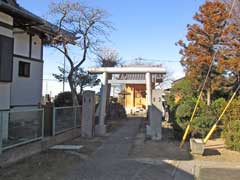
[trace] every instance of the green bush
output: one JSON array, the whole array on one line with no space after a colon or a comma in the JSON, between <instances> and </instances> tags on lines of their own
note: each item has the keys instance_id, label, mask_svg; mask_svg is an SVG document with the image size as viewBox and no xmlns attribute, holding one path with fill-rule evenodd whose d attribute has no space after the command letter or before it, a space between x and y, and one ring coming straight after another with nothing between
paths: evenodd
<instances>
[{"instance_id":1,"label":"green bush","mask_svg":"<svg viewBox=\"0 0 240 180\"><path fill-rule=\"evenodd\" d=\"M196 103L196 99L194 98L189 98L185 100L182 100L179 104L179 105L176 110L176 120L180 127L185 128L186 128L187 125L190 119Z\"/></svg>"},{"instance_id":2,"label":"green bush","mask_svg":"<svg viewBox=\"0 0 240 180\"><path fill-rule=\"evenodd\" d=\"M73 105L72 96L71 92L62 92L64 93L59 93L56 97L54 101L54 105L57 107L58 107L72 106Z\"/></svg>"},{"instance_id":3,"label":"green bush","mask_svg":"<svg viewBox=\"0 0 240 180\"><path fill-rule=\"evenodd\" d=\"M226 112L223 117L224 129L223 134L222 132L224 139L225 137L225 142L228 148L232 149L233 150L240 151L240 97L239 97L233 101Z\"/></svg>"},{"instance_id":4,"label":"green bush","mask_svg":"<svg viewBox=\"0 0 240 180\"><path fill-rule=\"evenodd\" d=\"M221 116L220 115L223 111L227 103L225 99L223 98L220 98L216 99L216 100L212 102L211 107L215 116L217 117Z\"/></svg>"},{"instance_id":5,"label":"green bush","mask_svg":"<svg viewBox=\"0 0 240 180\"><path fill-rule=\"evenodd\" d=\"M196 116L193 121L191 125L191 133L192 137L200 138L204 138L206 136L210 129L216 121L216 117L213 112L212 108L205 105L206 106L201 106L199 110L200 111Z\"/></svg>"},{"instance_id":6,"label":"green bush","mask_svg":"<svg viewBox=\"0 0 240 180\"><path fill-rule=\"evenodd\" d=\"M233 150L240 151L240 120L237 120L233 121L229 123L228 124L227 129L224 131L225 143L227 146L229 148Z\"/></svg>"},{"instance_id":7,"label":"green bush","mask_svg":"<svg viewBox=\"0 0 240 180\"><path fill-rule=\"evenodd\" d=\"M73 106L73 103L72 96L71 92L61 92L63 93L59 93L54 100L54 103L55 107L62 107ZM79 104L80 105L82 105L82 96L83 95L79 94L77 96Z\"/></svg>"},{"instance_id":8,"label":"green bush","mask_svg":"<svg viewBox=\"0 0 240 180\"><path fill-rule=\"evenodd\" d=\"M207 106L207 104L203 102L200 102L197 111L191 124L191 126L190 133L192 137L201 138L205 137L221 113L227 102L223 99L221 98L216 100L210 105L212 106ZM191 117L196 103L196 98L190 98L186 99L182 99L176 109L176 118L174 127L176 128L180 128L183 130L177 129L174 130L178 132L177 136L182 136L184 131L189 123Z\"/></svg>"},{"instance_id":9,"label":"green bush","mask_svg":"<svg viewBox=\"0 0 240 180\"><path fill-rule=\"evenodd\" d=\"M170 92L166 97L166 99L170 108L170 119L172 120L174 131L175 137L179 139L182 138L184 132L189 122L195 106L196 102L196 93L192 87L190 81L184 79L176 83L175 83ZM224 98L217 98L221 96L214 96L214 100L209 107L205 102L200 102L197 111L191 124L190 132L191 136L201 138L205 137L224 109L227 103ZM239 129L240 113L240 98L237 98L231 105L220 123L222 128L224 124L224 129L218 129L212 137L219 137L221 132L226 140L226 143L228 147L235 150L239 150L240 145L240 133ZM176 103L175 99L176 95L180 97L180 101ZM224 130L223 134L222 130Z\"/></svg>"},{"instance_id":10,"label":"green bush","mask_svg":"<svg viewBox=\"0 0 240 180\"><path fill-rule=\"evenodd\" d=\"M179 103L179 105L175 106L175 109L171 111L171 115L174 117L174 121L171 122L173 122L174 134L175 137L180 140L182 138L184 131L186 128L188 124L192 114L192 112L194 108L196 101L196 99L194 98L189 98L187 99L181 100Z\"/></svg>"}]
</instances>

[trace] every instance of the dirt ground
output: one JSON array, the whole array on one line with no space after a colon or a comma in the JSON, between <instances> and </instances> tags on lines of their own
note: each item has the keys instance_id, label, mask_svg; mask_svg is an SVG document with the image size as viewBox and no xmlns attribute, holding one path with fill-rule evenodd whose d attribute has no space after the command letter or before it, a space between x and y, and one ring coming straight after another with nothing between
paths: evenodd
<instances>
[{"instance_id":1,"label":"dirt ground","mask_svg":"<svg viewBox=\"0 0 240 180\"><path fill-rule=\"evenodd\" d=\"M186 142L183 149L179 149L180 142L174 139L173 134L173 130L170 124L165 123L163 126L163 140L158 142L145 139L143 141L143 137L145 137L145 128L144 130L145 123L142 127L137 137L134 145L135 147L133 150L131 155L136 157L149 158L166 159L171 160L184 160L188 161L189 160L210 161L233 162L240 162L240 152L232 151L225 147L224 140L220 138L212 140L209 140L205 147L204 156L198 155L194 155L190 153L189 144L190 143Z\"/></svg>"},{"instance_id":2,"label":"dirt ground","mask_svg":"<svg viewBox=\"0 0 240 180\"><path fill-rule=\"evenodd\" d=\"M189 152L189 147L188 143L186 143L183 149L179 149L179 141L175 140L173 136L173 130L167 123L163 125L163 130L162 128L163 134L163 139L160 141L153 141L145 138L145 128L144 128L147 124L143 123L139 133L136 138L133 148L132 152L131 152L130 156L134 158L152 158L160 160L192 160L192 156Z\"/></svg>"},{"instance_id":3,"label":"dirt ground","mask_svg":"<svg viewBox=\"0 0 240 180\"><path fill-rule=\"evenodd\" d=\"M225 143L224 145L224 140L220 138L217 139L209 140L205 147L204 155L202 156L198 155L194 155L194 159L196 160L211 161L231 162L240 162L240 152L232 151L226 148Z\"/></svg>"},{"instance_id":4,"label":"dirt ground","mask_svg":"<svg viewBox=\"0 0 240 180\"><path fill-rule=\"evenodd\" d=\"M0 180L39 180L39 176L43 180L51 180L60 179L65 175L63 174L72 168L77 164L81 163L81 161L89 157L92 153L96 151L97 148L101 146L102 142L104 141L104 137L101 138L97 137L96 138L90 139L77 138L69 142L64 143L70 145L83 145L83 148L78 151L69 151L49 150L45 152L40 153L33 156L17 163L6 168L0 169Z\"/></svg>"},{"instance_id":5,"label":"dirt ground","mask_svg":"<svg viewBox=\"0 0 240 180\"><path fill-rule=\"evenodd\" d=\"M80 137L64 143L62 144L73 145L83 145L83 148L78 151L68 151L50 150L40 153L28 158L21 161L15 164L13 164L8 167L0 169L0 180L57 180L61 180L61 178L65 176L65 172L67 172L87 158L90 158L91 154L95 152L102 144L105 139L120 127L121 127L125 120L120 120L116 121L112 121L108 122L108 133L106 137L95 137L91 139L86 139Z\"/></svg>"}]
</instances>

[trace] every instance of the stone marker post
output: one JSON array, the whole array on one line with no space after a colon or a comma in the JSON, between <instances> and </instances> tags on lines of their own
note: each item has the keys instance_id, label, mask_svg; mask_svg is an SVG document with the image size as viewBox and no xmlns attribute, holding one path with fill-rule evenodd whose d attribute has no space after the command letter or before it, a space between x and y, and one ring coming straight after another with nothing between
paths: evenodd
<instances>
[{"instance_id":1,"label":"stone marker post","mask_svg":"<svg viewBox=\"0 0 240 180\"><path fill-rule=\"evenodd\" d=\"M94 136L95 117L95 92L93 91L85 91L83 92L82 105L82 118L81 129L81 133L82 137L85 137L90 138Z\"/></svg>"},{"instance_id":2,"label":"stone marker post","mask_svg":"<svg viewBox=\"0 0 240 180\"><path fill-rule=\"evenodd\" d=\"M152 90L152 106L150 106L149 113L149 124L147 127L147 136L148 136L153 140L161 140L162 138L162 121L163 113L162 96L162 91L160 90Z\"/></svg>"}]
</instances>

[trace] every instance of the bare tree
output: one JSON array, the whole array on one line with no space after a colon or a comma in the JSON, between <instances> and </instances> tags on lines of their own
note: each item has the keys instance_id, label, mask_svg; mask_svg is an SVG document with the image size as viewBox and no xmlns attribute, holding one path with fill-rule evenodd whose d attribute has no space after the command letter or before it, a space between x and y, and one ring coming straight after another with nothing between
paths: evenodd
<instances>
[{"instance_id":1,"label":"bare tree","mask_svg":"<svg viewBox=\"0 0 240 180\"><path fill-rule=\"evenodd\" d=\"M122 60L119 56L118 52L114 49L106 48L101 48L97 53L97 58L96 62L98 66L103 67L114 67L120 65L122 65Z\"/></svg>"},{"instance_id":2,"label":"bare tree","mask_svg":"<svg viewBox=\"0 0 240 180\"><path fill-rule=\"evenodd\" d=\"M103 42L103 40L107 38L108 32L112 29L111 23L107 21L107 13L103 9L99 9L91 7L75 2L68 0L64 0L57 3L52 3L50 6L50 15L54 22L54 27L57 32L49 43L51 46L55 48L65 56L69 64L70 69L67 77L71 90L74 105L78 105L77 94L76 89L74 85L74 76L84 62L86 61L88 53L96 51ZM75 60L71 54L71 49L73 49L73 46L77 47L78 55L79 59Z\"/></svg>"}]
</instances>

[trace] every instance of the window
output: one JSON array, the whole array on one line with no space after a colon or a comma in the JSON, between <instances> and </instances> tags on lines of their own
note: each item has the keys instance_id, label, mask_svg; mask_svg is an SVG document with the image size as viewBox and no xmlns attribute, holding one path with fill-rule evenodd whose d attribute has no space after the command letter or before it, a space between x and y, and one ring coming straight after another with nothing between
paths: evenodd
<instances>
[{"instance_id":1,"label":"window","mask_svg":"<svg viewBox=\"0 0 240 180\"><path fill-rule=\"evenodd\" d=\"M4 36L0 35L0 82L10 82L12 81L12 77L13 59L13 38L11 38Z\"/></svg>"},{"instance_id":2,"label":"window","mask_svg":"<svg viewBox=\"0 0 240 180\"><path fill-rule=\"evenodd\" d=\"M19 64L19 76L24 77L30 77L30 63L20 61Z\"/></svg>"}]
</instances>

